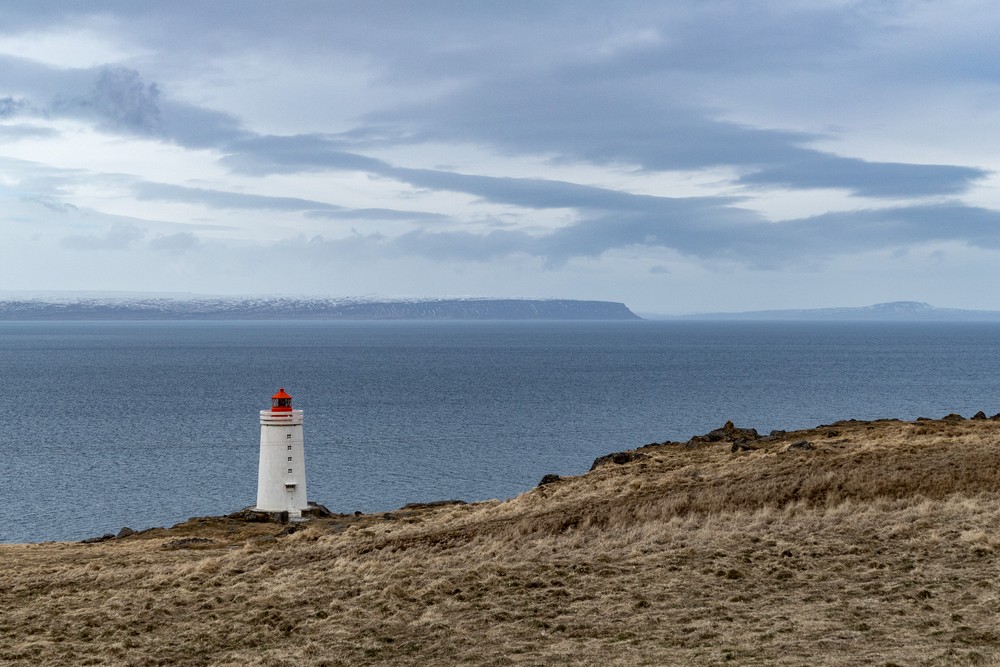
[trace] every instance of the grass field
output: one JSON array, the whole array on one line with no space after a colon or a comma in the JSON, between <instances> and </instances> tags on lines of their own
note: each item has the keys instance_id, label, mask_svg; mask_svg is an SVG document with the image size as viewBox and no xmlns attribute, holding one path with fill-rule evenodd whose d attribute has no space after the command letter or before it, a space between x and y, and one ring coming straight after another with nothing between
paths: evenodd
<instances>
[{"instance_id":1,"label":"grass field","mask_svg":"<svg viewBox=\"0 0 1000 667\"><path fill-rule=\"evenodd\" d=\"M762 439L749 439L737 429L686 442L646 446L581 476L555 481L509 501L416 508L379 515L319 518L290 533L283 526L212 517L96 544L0 545L0 665L560 665L954 665L1000 664L1000 420L846 422Z\"/></svg>"}]
</instances>

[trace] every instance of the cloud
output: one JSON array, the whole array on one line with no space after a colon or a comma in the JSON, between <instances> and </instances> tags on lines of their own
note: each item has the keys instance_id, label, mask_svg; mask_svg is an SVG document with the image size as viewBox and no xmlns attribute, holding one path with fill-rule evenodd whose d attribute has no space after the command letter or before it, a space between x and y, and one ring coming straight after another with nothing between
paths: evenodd
<instances>
[{"instance_id":1,"label":"cloud","mask_svg":"<svg viewBox=\"0 0 1000 667\"><path fill-rule=\"evenodd\" d=\"M449 230L432 232L421 229L393 237L380 235L354 236L340 240L313 239L312 250L336 254L364 253L385 256L413 256L439 261L484 262L519 255L541 258L551 269L575 258L594 258L613 250L635 247L672 249L686 256L709 260L721 260L749 267L772 269L799 265L804 261L938 242L957 242L974 247L1000 249L1000 212L953 203L836 213L774 223L745 210L693 209L671 217L655 210L625 214L596 215L549 232L532 234L522 231L497 230L487 233Z\"/></svg>"},{"instance_id":2,"label":"cloud","mask_svg":"<svg viewBox=\"0 0 1000 667\"><path fill-rule=\"evenodd\" d=\"M569 207L634 210L655 206L672 206L684 199L631 194L622 191L541 178L492 177L441 170L415 169L395 166L386 161L339 149L336 141L320 136L299 136L295 137L265 137L236 143L237 150L223 159L224 163L241 173L261 174L274 173L291 173L313 170L357 170L400 181L419 188L466 193L493 202L540 209ZM698 200L718 204L736 201L734 197L713 197Z\"/></svg>"},{"instance_id":3,"label":"cloud","mask_svg":"<svg viewBox=\"0 0 1000 667\"><path fill-rule=\"evenodd\" d=\"M0 137L12 140L16 140L32 138L54 138L59 136L59 133L51 128L41 127L30 125L19 124L17 125L0 125Z\"/></svg>"},{"instance_id":4,"label":"cloud","mask_svg":"<svg viewBox=\"0 0 1000 667\"><path fill-rule=\"evenodd\" d=\"M843 189L860 196L881 198L941 196L961 193L991 173L978 167L866 161L812 149L807 146L822 137L813 134L756 128L711 118L711 112L640 94L618 82L600 82L579 89L556 77L551 81L482 82L431 103L371 115L369 125L340 135L248 136L220 145L227 153L222 162L238 173L260 175L332 170L356 170L392 177L422 187L469 191L473 177L439 171L407 169L358 153L366 147L380 147L395 137L396 143L465 142L490 145L503 152L550 153L556 161L581 160L599 165L630 164L647 171L671 171L734 167L744 172L735 183L750 187L782 187L792 189ZM565 189L565 184L547 183L557 189Z\"/></svg>"},{"instance_id":5,"label":"cloud","mask_svg":"<svg viewBox=\"0 0 1000 667\"><path fill-rule=\"evenodd\" d=\"M245 136L225 145L228 154L220 161L238 173L258 175L336 170L352 170L379 173L391 168L388 162L343 150L343 144L326 135L314 134L302 134L291 136L277 136L269 135Z\"/></svg>"},{"instance_id":6,"label":"cloud","mask_svg":"<svg viewBox=\"0 0 1000 667\"><path fill-rule=\"evenodd\" d=\"M40 197L26 198L24 200L39 204L47 209L47 210L62 214L74 214L79 213L79 208L71 203L63 202L48 196L38 196Z\"/></svg>"},{"instance_id":7,"label":"cloud","mask_svg":"<svg viewBox=\"0 0 1000 667\"><path fill-rule=\"evenodd\" d=\"M187 232L182 232L169 235L160 235L150 240L149 245L151 249L156 251L165 252L176 255L180 255L199 246L200 242L194 234Z\"/></svg>"},{"instance_id":8,"label":"cloud","mask_svg":"<svg viewBox=\"0 0 1000 667\"><path fill-rule=\"evenodd\" d=\"M279 197L182 186L144 181L131 184L131 190L137 199L143 201L166 201L205 205L211 208L231 209L294 211L341 211L343 207L316 201L291 197Z\"/></svg>"},{"instance_id":9,"label":"cloud","mask_svg":"<svg viewBox=\"0 0 1000 667\"><path fill-rule=\"evenodd\" d=\"M314 200L292 197L280 197L183 186L145 181L138 181L128 186L139 201L165 201L204 205L215 209L283 211L288 212L303 212L307 217L332 219L431 222L451 220L449 216L430 212L375 208L356 209Z\"/></svg>"},{"instance_id":10,"label":"cloud","mask_svg":"<svg viewBox=\"0 0 1000 667\"><path fill-rule=\"evenodd\" d=\"M989 101L1000 49L993 37L1000 22L986 2L964 2L960 13L925 3L650 2L600 3L589 1L515 4L303 3L297 12L268 4L219 1L207 9L190 3L41 4L0 7L0 48L11 54L34 34L61 51L41 61L0 54L0 134L3 193L24 230L37 223L46 242L58 235L71 250L132 249L114 258L123 263L189 252L232 258L233 275L250 254L273 249L250 230L261 218L279 220L268 231L333 273L331 258L378 260L403 288L411 283L403 264L497 273L496 284L516 284L515 264L567 271L645 254L653 260L620 272L664 283L689 273L677 269L670 279L644 267L664 261L761 268L780 268L875 251L910 253L922 246L997 248L995 194L983 184L998 164L983 138L995 135ZM74 50L59 35L84 35L109 62L93 67L63 67ZM202 238L189 233L199 221L223 218L228 226ZM752 208L786 212L783 220L767 219ZM151 220L114 216L110 211L138 211ZM339 240L348 220L361 231ZM349 206L334 197L353 187ZM65 207L71 200L81 207L78 217ZM343 179L325 191L323 179ZM158 208L163 201L189 205Z\"/></svg>"},{"instance_id":11,"label":"cloud","mask_svg":"<svg viewBox=\"0 0 1000 667\"><path fill-rule=\"evenodd\" d=\"M344 208L313 210L306 211L306 216L313 218L322 218L346 220L371 221L407 221L417 223L435 223L456 222L456 218L445 214L423 211L380 208Z\"/></svg>"},{"instance_id":12,"label":"cloud","mask_svg":"<svg viewBox=\"0 0 1000 667\"><path fill-rule=\"evenodd\" d=\"M854 194L871 197L901 197L958 194L966 190L977 181L988 176L990 172L979 168L944 165L930 165L895 163L877 163L816 152L782 164L765 167L740 177L737 182L746 185L782 186L795 189L810 188L840 188L848 190Z\"/></svg>"},{"instance_id":13,"label":"cloud","mask_svg":"<svg viewBox=\"0 0 1000 667\"><path fill-rule=\"evenodd\" d=\"M8 95L7 97L0 98L0 118L8 118L17 114L25 108L26 104L23 99L17 99Z\"/></svg>"},{"instance_id":14,"label":"cloud","mask_svg":"<svg viewBox=\"0 0 1000 667\"><path fill-rule=\"evenodd\" d=\"M266 135L250 132L234 115L169 99L156 82L148 81L136 70L119 66L66 71L1 56L12 67L4 77L20 84L29 97L0 97L0 115L22 114L28 109L45 109L47 113L92 118L106 129L157 137L190 148L214 148L223 154L222 163L238 173L257 176L340 170L360 171L398 179L417 186L467 192L477 188L471 177L442 171L408 169L358 152L379 146L433 142L482 144L506 153L550 154L553 161L632 165L649 172L728 167L741 171L735 183L749 188L840 189L865 197L924 197L959 194L990 173L982 167L866 161L809 148L820 136L807 132L760 128L715 118L714 111L680 99L668 89L638 83L651 72L637 69L618 77L609 76L610 62L630 62L636 55L628 50L610 57L482 77L429 100L369 113L362 124L339 134ZM539 179L537 198L562 196L567 185ZM502 198L496 178L490 191ZM655 40L655 50L671 48Z\"/></svg>"},{"instance_id":15,"label":"cloud","mask_svg":"<svg viewBox=\"0 0 1000 667\"><path fill-rule=\"evenodd\" d=\"M65 117L91 121L105 131L153 137L190 148L218 147L249 136L238 119L227 113L191 105L168 97L155 81L149 81L137 70L121 66L65 69L0 54L0 94L9 91L18 94L0 97L0 118L17 116L49 119Z\"/></svg>"},{"instance_id":16,"label":"cloud","mask_svg":"<svg viewBox=\"0 0 1000 667\"><path fill-rule=\"evenodd\" d=\"M559 161L580 160L601 165L627 164L651 172L733 167L745 172L738 184L780 186L793 189L837 188L868 197L927 196L959 193L990 173L986 170L961 166L871 162L812 149L808 145L823 137L809 133L757 128L714 118L711 110L678 103L674 98L628 82L580 76L577 82L559 72L549 72L543 80L535 77L500 81L482 81L439 100L372 115L372 122L396 127L398 135L414 141L467 142L490 145L503 152L552 154Z\"/></svg>"},{"instance_id":17,"label":"cloud","mask_svg":"<svg viewBox=\"0 0 1000 667\"><path fill-rule=\"evenodd\" d=\"M145 236L145 232L135 225L127 223L114 223L108 231L102 234L84 234L68 236L62 239L61 246L68 249L89 251L96 250L126 250L130 248Z\"/></svg>"},{"instance_id":18,"label":"cloud","mask_svg":"<svg viewBox=\"0 0 1000 667\"><path fill-rule=\"evenodd\" d=\"M523 232L500 230L496 230L483 234L458 231L429 233L421 229L398 236L386 244L390 250L403 254L422 257L434 260L486 261L518 254L537 254L535 238Z\"/></svg>"},{"instance_id":19,"label":"cloud","mask_svg":"<svg viewBox=\"0 0 1000 667\"><path fill-rule=\"evenodd\" d=\"M243 127L242 123L231 114L170 100L163 100L160 105L160 129L163 137L181 146L198 149L207 148L224 148L232 142L251 136Z\"/></svg>"},{"instance_id":20,"label":"cloud","mask_svg":"<svg viewBox=\"0 0 1000 667\"><path fill-rule=\"evenodd\" d=\"M122 130L139 134L157 135L161 133L162 123L159 87L154 83L146 83L137 71L122 67L105 67L95 70L78 70L74 72L81 83L87 80L93 81L86 93L74 95L70 94L59 95L53 99L49 108L54 114L78 117L91 117L97 120L102 126L112 130Z\"/></svg>"},{"instance_id":21,"label":"cloud","mask_svg":"<svg viewBox=\"0 0 1000 667\"><path fill-rule=\"evenodd\" d=\"M159 104L160 92L156 83L145 83L137 71L121 67L109 67L101 70L95 85L91 102L98 113L116 126L139 132L154 133L158 131L162 123L161 112Z\"/></svg>"}]
</instances>

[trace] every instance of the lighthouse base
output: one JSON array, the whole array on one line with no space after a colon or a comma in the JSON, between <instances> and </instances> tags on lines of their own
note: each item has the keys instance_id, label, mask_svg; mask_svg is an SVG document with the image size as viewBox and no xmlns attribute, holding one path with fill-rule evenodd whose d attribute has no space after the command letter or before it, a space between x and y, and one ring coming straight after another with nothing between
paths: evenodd
<instances>
[{"instance_id":1,"label":"lighthouse base","mask_svg":"<svg viewBox=\"0 0 1000 667\"><path fill-rule=\"evenodd\" d=\"M277 511L263 510L253 506L245 508L228 516L232 518L238 518L248 522L267 522L284 524L305 522L313 518L335 516L324 505L309 500L309 507L304 510L285 510Z\"/></svg>"}]
</instances>

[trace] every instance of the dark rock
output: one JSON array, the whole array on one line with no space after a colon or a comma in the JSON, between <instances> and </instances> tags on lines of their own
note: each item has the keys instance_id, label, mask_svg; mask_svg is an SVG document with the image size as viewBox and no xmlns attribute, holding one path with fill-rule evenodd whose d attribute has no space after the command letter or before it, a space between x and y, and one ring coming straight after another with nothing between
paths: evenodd
<instances>
[{"instance_id":1,"label":"dark rock","mask_svg":"<svg viewBox=\"0 0 1000 667\"><path fill-rule=\"evenodd\" d=\"M749 451L753 451L759 448L750 445L748 441L744 440L739 441L734 441L731 447L731 452Z\"/></svg>"},{"instance_id":2,"label":"dark rock","mask_svg":"<svg viewBox=\"0 0 1000 667\"><path fill-rule=\"evenodd\" d=\"M251 523L265 523L271 520L268 512L258 511L251 508L244 508L246 509L227 515L227 518L235 519Z\"/></svg>"},{"instance_id":3,"label":"dark rock","mask_svg":"<svg viewBox=\"0 0 1000 667\"><path fill-rule=\"evenodd\" d=\"M594 461L590 469L591 471L601 466L609 464L623 465L641 459L649 458L648 454L632 451L626 451L624 452L617 452L599 457Z\"/></svg>"},{"instance_id":4,"label":"dark rock","mask_svg":"<svg viewBox=\"0 0 1000 667\"><path fill-rule=\"evenodd\" d=\"M302 511L303 516L322 517L331 517L335 515L327 508L325 506L314 501L308 501L307 504L308 505L307 509Z\"/></svg>"},{"instance_id":5,"label":"dark rock","mask_svg":"<svg viewBox=\"0 0 1000 667\"><path fill-rule=\"evenodd\" d=\"M126 526L122 528L115 537L119 539L133 535L138 532Z\"/></svg>"},{"instance_id":6,"label":"dark rock","mask_svg":"<svg viewBox=\"0 0 1000 667\"><path fill-rule=\"evenodd\" d=\"M986 414L982 411L978 411L971 419L976 420L986 420L987 418Z\"/></svg>"},{"instance_id":7,"label":"dark rock","mask_svg":"<svg viewBox=\"0 0 1000 667\"><path fill-rule=\"evenodd\" d=\"M363 514L363 512L359 511L355 511L354 514L354 516L362 516Z\"/></svg>"},{"instance_id":8,"label":"dark rock","mask_svg":"<svg viewBox=\"0 0 1000 667\"><path fill-rule=\"evenodd\" d=\"M998 413L988 418L992 421L1000 421L1000 413Z\"/></svg>"},{"instance_id":9,"label":"dark rock","mask_svg":"<svg viewBox=\"0 0 1000 667\"><path fill-rule=\"evenodd\" d=\"M757 440L761 438L755 429L739 428L735 427L732 421L727 421L723 427L712 431L702 436L710 442Z\"/></svg>"},{"instance_id":10,"label":"dark rock","mask_svg":"<svg viewBox=\"0 0 1000 667\"><path fill-rule=\"evenodd\" d=\"M782 436L786 434L786 430L772 430L769 434L770 437L777 437Z\"/></svg>"},{"instance_id":11,"label":"dark rock","mask_svg":"<svg viewBox=\"0 0 1000 667\"><path fill-rule=\"evenodd\" d=\"M541 479L538 486L541 486L558 482L562 479L559 475L555 474L545 474Z\"/></svg>"},{"instance_id":12,"label":"dark rock","mask_svg":"<svg viewBox=\"0 0 1000 667\"><path fill-rule=\"evenodd\" d=\"M251 507L228 515L226 517L252 523L266 523L271 522L285 524L289 522L289 515L288 511L276 511L272 512L257 510ZM302 515L311 515L313 507L302 511Z\"/></svg>"},{"instance_id":13,"label":"dark rock","mask_svg":"<svg viewBox=\"0 0 1000 667\"><path fill-rule=\"evenodd\" d=\"M660 447L669 446L677 446L685 443L667 440L662 442L654 442L643 445L636 449L643 449Z\"/></svg>"},{"instance_id":14,"label":"dark rock","mask_svg":"<svg viewBox=\"0 0 1000 667\"><path fill-rule=\"evenodd\" d=\"M955 413L951 413L942 418L941 421L951 422L955 422L964 421L964 417L959 414Z\"/></svg>"},{"instance_id":15,"label":"dark rock","mask_svg":"<svg viewBox=\"0 0 1000 667\"><path fill-rule=\"evenodd\" d=\"M917 417L915 421L918 422L926 422L933 421L933 419L924 417Z\"/></svg>"},{"instance_id":16,"label":"dark rock","mask_svg":"<svg viewBox=\"0 0 1000 667\"><path fill-rule=\"evenodd\" d=\"M463 505L467 504L466 501L455 499L450 500L444 500L425 502L419 502L409 503L400 508L404 510L427 509L445 506L458 505Z\"/></svg>"},{"instance_id":17,"label":"dark rock","mask_svg":"<svg viewBox=\"0 0 1000 667\"><path fill-rule=\"evenodd\" d=\"M799 440L789 444L786 450L793 450L810 451L815 449L814 445L807 440Z\"/></svg>"},{"instance_id":18,"label":"dark rock","mask_svg":"<svg viewBox=\"0 0 1000 667\"><path fill-rule=\"evenodd\" d=\"M115 534L108 533L101 536L88 538L81 540L80 543L89 544L98 543L113 539L115 538Z\"/></svg>"}]
</instances>

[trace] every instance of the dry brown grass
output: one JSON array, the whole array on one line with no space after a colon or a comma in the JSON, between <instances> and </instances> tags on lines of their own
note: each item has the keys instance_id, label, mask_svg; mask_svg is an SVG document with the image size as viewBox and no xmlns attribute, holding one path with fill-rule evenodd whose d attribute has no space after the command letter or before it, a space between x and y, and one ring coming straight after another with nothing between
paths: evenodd
<instances>
[{"instance_id":1,"label":"dry brown grass","mask_svg":"<svg viewBox=\"0 0 1000 667\"><path fill-rule=\"evenodd\" d=\"M277 526L208 519L99 544L0 545L0 663L32 665L291 665L438 664L543 665L553 664L668 665L716 664L839 665L1000 664L1000 532L1000 421L846 423L756 443L757 450L732 453L728 443L644 447L647 457L541 487L512 500L316 521L288 536ZM801 438L815 445L811 451L786 449Z\"/></svg>"}]
</instances>

